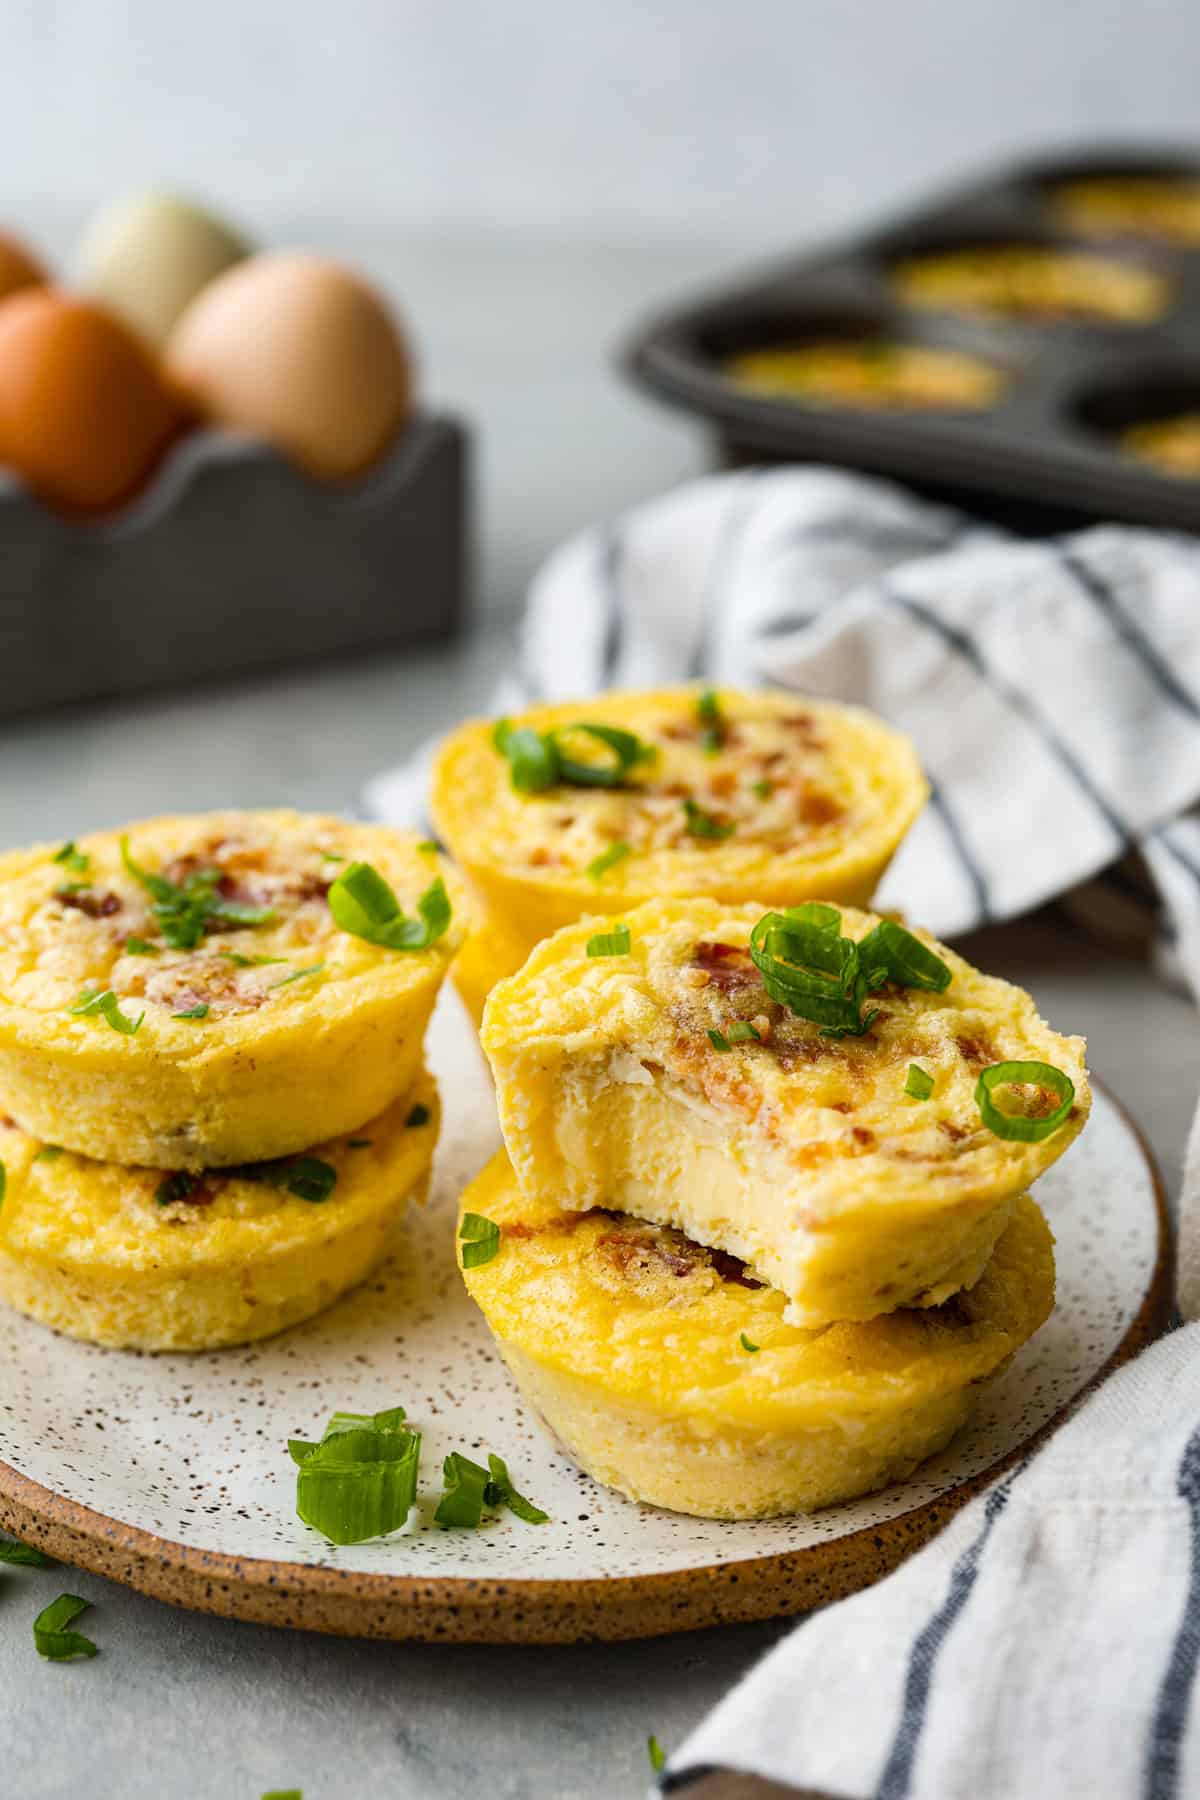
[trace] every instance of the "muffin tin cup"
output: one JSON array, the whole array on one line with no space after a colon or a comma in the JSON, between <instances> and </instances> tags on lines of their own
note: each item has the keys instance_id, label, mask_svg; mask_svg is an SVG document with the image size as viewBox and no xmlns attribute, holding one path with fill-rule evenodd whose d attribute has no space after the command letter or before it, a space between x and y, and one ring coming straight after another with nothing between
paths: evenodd
<instances>
[{"instance_id":1,"label":"muffin tin cup","mask_svg":"<svg viewBox=\"0 0 1200 1800\"><path fill-rule=\"evenodd\" d=\"M1200 178L1200 153L1108 150L1021 164L935 202L893 225L837 247L792 259L650 321L624 350L624 365L639 386L711 423L727 461L821 461L887 475L956 499L1025 530L1103 518L1200 531L1200 483L1161 472L1120 447L1117 434L1125 425L1188 409L1200 387L1200 246L1073 229L1056 216L1052 196L1058 183L1087 176L1159 174ZM1171 286L1165 311L1150 323L1057 320L906 304L889 283L889 266L909 255L982 244L1037 245L1114 260L1161 274ZM725 356L778 343L863 336L967 352L1003 369L1008 383L987 408L880 409L764 395L739 384L722 370Z\"/></svg>"}]
</instances>

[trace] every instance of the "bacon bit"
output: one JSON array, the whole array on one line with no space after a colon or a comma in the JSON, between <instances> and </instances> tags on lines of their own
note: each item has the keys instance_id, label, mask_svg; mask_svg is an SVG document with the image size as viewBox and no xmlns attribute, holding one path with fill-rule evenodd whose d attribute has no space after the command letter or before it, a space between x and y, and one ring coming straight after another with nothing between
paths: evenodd
<instances>
[{"instance_id":1,"label":"bacon bit","mask_svg":"<svg viewBox=\"0 0 1200 1800\"><path fill-rule=\"evenodd\" d=\"M867 1128L856 1126L851 1129L851 1136L858 1145L865 1147L875 1144L875 1134Z\"/></svg>"},{"instance_id":2,"label":"bacon bit","mask_svg":"<svg viewBox=\"0 0 1200 1800\"><path fill-rule=\"evenodd\" d=\"M779 720L780 726L798 735L809 748L822 748L825 741L813 716L807 713L785 714Z\"/></svg>"},{"instance_id":3,"label":"bacon bit","mask_svg":"<svg viewBox=\"0 0 1200 1800\"><path fill-rule=\"evenodd\" d=\"M703 1262L703 1253L688 1240L676 1234L681 1249L674 1249L667 1233L644 1228L620 1230L602 1234L596 1241L596 1251L622 1275L629 1275L636 1266L645 1269L656 1262L680 1280L688 1276ZM692 1254L684 1253L685 1245Z\"/></svg>"},{"instance_id":4,"label":"bacon bit","mask_svg":"<svg viewBox=\"0 0 1200 1800\"><path fill-rule=\"evenodd\" d=\"M118 896L110 891L96 892L87 888L76 892L60 888L54 895L62 907L75 909L93 919L111 916L122 909L122 902Z\"/></svg>"},{"instance_id":5,"label":"bacon bit","mask_svg":"<svg viewBox=\"0 0 1200 1800\"><path fill-rule=\"evenodd\" d=\"M937 1128L953 1142L959 1142L971 1135L970 1128L959 1125L948 1119L939 1119Z\"/></svg>"},{"instance_id":6,"label":"bacon bit","mask_svg":"<svg viewBox=\"0 0 1200 1800\"><path fill-rule=\"evenodd\" d=\"M990 1065L995 1059L992 1048L986 1037L982 1036L967 1037L959 1036L955 1038L956 1047L964 1060L980 1068Z\"/></svg>"},{"instance_id":7,"label":"bacon bit","mask_svg":"<svg viewBox=\"0 0 1200 1800\"><path fill-rule=\"evenodd\" d=\"M726 798L734 792L738 784L738 777L732 770L714 772L708 783L709 791L718 798Z\"/></svg>"},{"instance_id":8,"label":"bacon bit","mask_svg":"<svg viewBox=\"0 0 1200 1800\"><path fill-rule=\"evenodd\" d=\"M830 1109L842 1114L850 1114L854 1109L853 1103L846 1101L839 1101L830 1103Z\"/></svg>"},{"instance_id":9,"label":"bacon bit","mask_svg":"<svg viewBox=\"0 0 1200 1800\"><path fill-rule=\"evenodd\" d=\"M564 814L555 819L555 825L560 829L569 829L575 822L575 815L571 814Z\"/></svg>"},{"instance_id":10,"label":"bacon bit","mask_svg":"<svg viewBox=\"0 0 1200 1800\"><path fill-rule=\"evenodd\" d=\"M761 985L760 975L746 949L720 942L700 941L694 948L691 965L706 972L712 982L725 992L747 987Z\"/></svg>"},{"instance_id":11,"label":"bacon bit","mask_svg":"<svg viewBox=\"0 0 1200 1800\"><path fill-rule=\"evenodd\" d=\"M529 852L528 862L531 867L543 867L559 863L561 859L543 846L536 846Z\"/></svg>"},{"instance_id":12,"label":"bacon bit","mask_svg":"<svg viewBox=\"0 0 1200 1800\"><path fill-rule=\"evenodd\" d=\"M9 1115L0 1116L0 1125L7 1129L14 1130L20 1129L17 1125L16 1121Z\"/></svg>"},{"instance_id":13,"label":"bacon bit","mask_svg":"<svg viewBox=\"0 0 1200 1800\"><path fill-rule=\"evenodd\" d=\"M709 985L712 976L706 969L693 965L686 965L681 972L681 979L685 986L694 989L701 989Z\"/></svg>"},{"instance_id":14,"label":"bacon bit","mask_svg":"<svg viewBox=\"0 0 1200 1800\"><path fill-rule=\"evenodd\" d=\"M818 827L836 822L844 816L844 808L829 795L820 790L806 787L801 790L797 798L796 813L801 822L812 827Z\"/></svg>"},{"instance_id":15,"label":"bacon bit","mask_svg":"<svg viewBox=\"0 0 1200 1800\"><path fill-rule=\"evenodd\" d=\"M761 1289L765 1284L750 1274L747 1265L737 1257L719 1250L709 1249L708 1255L712 1268L723 1281L750 1289Z\"/></svg>"}]
</instances>

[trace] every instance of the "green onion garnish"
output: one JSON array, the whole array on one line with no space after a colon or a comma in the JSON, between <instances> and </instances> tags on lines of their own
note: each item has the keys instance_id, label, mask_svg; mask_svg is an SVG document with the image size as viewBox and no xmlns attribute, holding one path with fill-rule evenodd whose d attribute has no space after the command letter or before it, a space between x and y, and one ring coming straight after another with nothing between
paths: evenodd
<instances>
[{"instance_id":1,"label":"green onion garnish","mask_svg":"<svg viewBox=\"0 0 1200 1800\"><path fill-rule=\"evenodd\" d=\"M765 801L771 798L775 791L774 783L767 779L760 779L751 784L751 790L758 799Z\"/></svg>"},{"instance_id":2,"label":"green onion garnish","mask_svg":"<svg viewBox=\"0 0 1200 1800\"><path fill-rule=\"evenodd\" d=\"M725 722L715 690L707 689L699 696L697 702L697 716L703 728L701 736L701 747L706 754L715 754L722 748L725 737Z\"/></svg>"},{"instance_id":3,"label":"green onion garnish","mask_svg":"<svg viewBox=\"0 0 1200 1800\"><path fill-rule=\"evenodd\" d=\"M456 1451L446 1457L443 1464L445 1491L434 1514L435 1522L448 1526L478 1527L491 1479L488 1470Z\"/></svg>"},{"instance_id":4,"label":"green onion garnish","mask_svg":"<svg viewBox=\"0 0 1200 1800\"><path fill-rule=\"evenodd\" d=\"M181 1170L166 1177L160 1182L155 1191L155 1200L159 1206L164 1206L186 1199L201 1185L202 1178L193 1172Z\"/></svg>"},{"instance_id":5,"label":"green onion garnish","mask_svg":"<svg viewBox=\"0 0 1200 1800\"><path fill-rule=\"evenodd\" d=\"M417 845L418 852L428 855L432 854L436 855L439 851L439 846L437 842L431 839L421 840Z\"/></svg>"},{"instance_id":6,"label":"green onion garnish","mask_svg":"<svg viewBox=\"0 0 1200 1800\"><path fill-rule=\"evenodd\" d=\"M496 1223L479 1214L468 1212L463 1215L459 1228L459 1238L462 1245L462 1268L467 1269L483 1266L491 1261L498 1253L500 1245L500 1228Z\"/></svg>"},{"instance_id":7,"label":"green onion garnish","mask_svg":"<svg viewBox=\"0 0 1200 1800\"><path fill-rule=\"evenodd\" d=\"M667 1761L666 1754L654 1733L647 1737L647 1753L652 1770L656 1775L661 1773L664 1769Z\"/></svg>"},{"instance_id":8,"label":"green onion garnish","mask_svg":"<svg viewBox=\"0 0 1200 1800\"><path fill-rule=\"evenodd\" d=\"M320 853L323 862L339 863L345 861L346 857L343 853L339 853L324 850Z\"/></svg>"},{"instance_id":9,"label":"green onion garnish","mask_svg":"<svg viewBox=\"0 0 1200 1800\"><path fill-rule=\"evenodd\" d=\"M735 826L731 823L723 823L704 809L689 795L683 801L686 831L692 837L710 840L723 840L734 834Z\"/></svg>"},{"instance_id":10,"label":"green onion garnish","mask_svg":"<svg viewBox=\"0 0 1200 1800\"><path fill-rule=\"evenodd\" d=\"M202 1021L208 1017L211 1009L209 1004L204 1002L198 1002L190 1008L174 1012L171 1016L175 1018L185 1020Z\"/></svg>"},{"instance_id":11,"label":"green onion garnish","mask_svg":"<svg viewBox=\"0 0 1200 1800\"><path fill-rule=\"evenodd\" d=\"M87 873L90 866L90 859L87 854L79 851L74 841L67 841L55 854L52 859L54 864L63 866L79 874Z\"/></svg>"},{"instance_id":12,"label":"green onion garnish","mask_svg":"<svg viewBox=\"0 0 1200 1800\"><path fill-rule=\"evenodd\" d=\"M54 1144L46 1144L41 1146L34 1156L34 1161L49 1161L56 1160L62 1153L62 1147Z\"/></svg>"},{"instance_id":13,"label":"green onion garnish","mask_svg":"<svg viewBox=\"0 0 1200 1800\"><path fill-rule=\"evenodd\" d=\"M296 970L270 984L272 989L279 988L320 972L325 968L324 961Z\"/></svg>"},{"instance_id":14,"label":"green onion garnish","mask_svg":"<svg viewBox=\"0 0 1200 1800\"><path fill-rule=\"evenodd\" d=\"M980 1074L975 1091L975 1100L984 1123L998 1137L1009 1141L1040 1142L1052 1135L1068 1119L1075 1097L1075 1086L1066 1074L1053 1066L1039 1061L1008 1061L989 1066ZM997 1090L1012 1085L1025 1085L1049 1090L1060 1098L1061 1103L1052 1113L1039 1117L1008 1113L998 1106L993 1097Z\"/></svg>"},{"instance_id":15,"label":"green onion garnish","mask_svg":"<svg viewBox=\"0 0 1200 1800\"><path fill-rule=\"evenodd\" d=\"M31 1546L5 1538L0 1538L0 1564L29 1567L46 1568L57 1566L54 1560L39 1550Z\"/></svg>"},{"instance_id":16,"label":"green onion garnish","mask_svg":"<svg viewBox=\"0 0 1200 1800\"><path fill-rule=\"evenodd\" d=\"M416 1103L411 1108L405 1120L405 1127L411 1129L418 1128L427 1124L432 1116L429 1107L422 1103Z\"/></svg>"},{"instance_id":17,"label":"green onion garnish","mask_svg":"<svg viewBox=\"0 0 1200 1800\"><path fill-rule=\"evenodd\" d=\"M303 1792L299 1789L290 1789L288 1790L271 1790L261 1795L261 1800L303 1800Z\"/></svg>"},{"instance_id":18,"label":"green onion garnish","mask_svg":"<svg viewBox=\"0 0 1200 1800\"><path fill-rule=\"evenodd\" d=\"M606 957L630 954L631 948L631 935L629 927L625 924L619 924L612 932L596 934L587 940L586 951L587 957Z\"/></svg>"},{"instance_id":19,"label":"green onion garnish","mask_svg":"<svg viewBox=\"0 0 1200 1800\"><path fill-rule=\"evenodd\" d=\"M286 958L263 955L246 955L235 950L223 949L218 953L234 966L241 968L256 966L262 966L285 963Z\"/></svg>"},{"instance_id":20,"label":"green onion garnish","mask_svg":"<svg viewBox=\"0 0 1200 1800\"><path fill-rule=\"evenodd\" d=\"M631 770L639 763L653 758L657 753L655 748L620 728L583 720L542 734L529 727L514 727L508 719L498 721L492 732L493 747L508 761L511 786L520 793L537 793L557 784L614 788L622 786ZM570 741L573 734L583 734L610 754L599 761L585 760L571 753Z\"/></svg>"},{"instance_id":21,"label":"green onion garnish","mask_svg":"<svg viewBox=\"0 0 1200 1800\"><path fill-rule=\"evenodd\" d=\"M909 1064L904 1087L905 1094L915 1099L925 1101L932 1095L934 1088L934 1079L926 1070L915 1064Z\"/></svg>"},{"instance_id":22,"label":"green onion garnish","mask_svg":"<svg viewBox=\"0 0 1200 1800\"><path fill-rule=\"evenodd\" d=\"M332 1165L316 1157L306 1155L298 1157L235 1166L213 1171L215 1175L269 1185L286 1190L296 1197L313 1204L322 1203L329 1198L337 1183L337 1171Z\"/></svg>"},{"instance_id":23,"label":"green onion garnish","mask_svg":"<svg viewBox=\"0 0 1200 1800\"><path fill-rule=\"evenodd\" d=\"M290 1439L289 1452L298 1466L296 1504L297 1515L338 1545L350 1545L384 1535L403 1525L415 1500L421 1443L420 1434L404 1424L402 1407L373 1415L334 1414L319 1444Z\"/></svg>"},{"instance_id":24,"label":"green onion garnish","mask_svg":"<svg viewBox=\"0 0 1200 1800\"><path fill-rule=\"evenodd\" d=\"M937 992L944 991L951 983L952 973L948 965L910 932L892 920L882 919L859 944L860 963L865 970L886 970L886 980L901 986ZM872 987L882 986L883 982L872 980Z\"/></svg>"},{"instance_id":25,"label":"green onion garnish","mask_svg":"<svg viewBox=\"0 0 1200 1800\"><path fill-rule=\"evenodd\" d=\"M93 1657L99 1652L95 1643L82 1634L68 1629L72 1622L90 1607L90 1603L77 1596L63 1594L40 1612L33 1623L33 1637L38 1654L49 1660L63 1661L81 1657Z\"/></svg>"},{"instance_id":26,"label":"green onion garnish","mask_svg":"<svg viewBox=\"0 0 1200 1800\"><path fill-rule=\"evenodd\" d=\"M623 841L616 841L586 865L586 874L590 879L598 881L610 869L632 854L630 845Z\"/></svg>"},{"instance_id":27,"label":"green onion garnish","mask_svg":"<svg viewBox=\"0 0 1200 1800\"><path fill-rule=\"evenodd\" d=\"M159 953L159 947L135 935L131 935L125 941L123 949L126 954L138 956L154 955Z\"/></svg>"},{"instance_id":28,"label":"green onion garnish","mask_svg":"<svg viewBox=\"0 0 1200 1800\"><path fill-rule=\"evenodd\" d=\"M760 972L766 993L798 1015L819 1025L827 1036L864 1035L876 1016L873 1010L864 1017L861 1011L869 993L869 975L861 968L858 945L834 929L840 918L835 909L815 902L780 912L767 913L752 929L749 954Z\"/></svg>"},{"instance_id":29,"label":"green onion garnish","mask_svg":"<svg viewBox=\"0 0 1200 1800\"><path fill-rule=\"evenodd\" d=\"M720 1051L728 1051L735 1044L748 1041L761 1042L760 1034L749 1021L736 1021L730 1025L727 1034L715 1029L709 1029L707 1035L714 1048Z\"/></svg>"},{"instance_id":30,"label":"green onion garnish","mask_svg":"<svg viewBox=\"0 0 1200 1800\"><path fill-rule=\"evenodd\" d=\"M485 1495L487 1504L504 1506L525 1523L534 1524L548 1522L550 1516L517 1491L513 1485L506 1465L500 1457L489 1453L488 1462L492 1477Z\"/></svg>"},{"instance_id":31,"label":"green onion garnish","mask_svg":"<svg viewBox=\"0 0 1200 1800\"><path fill-rule=\"evenodd\" d=\"M145 870L135 862L130 851L128 836L120 840L122 863L128 873L150 896L154 913L167 944L173 948L190 949L195 947L211 925L257 926L274 922L275 910L227 900L216 892L221 873L214 869L198 869L189 874L182 883L175 883L160 874Z\"/></svg>"},{"instance_id":32,"label":"green onion garnish","mask_svg":"<svg viewBox=\"0 0 1200 1800\"><path fill-rule=\"evenodd\" d=\"M759 1352L760 1346L751 1342L744 1331L740 1335L740 1343L743 1350L749 1354L753 1354Z\"/></svg>"},{"instance_id":33,"label":"green onion garnish","mask_svg":"<svg viewBox=\"0 0 1200 1800\"><path fill-rule=\"evenodd\" d=\"M552 739L528 727L513 727L507 719L500 719L492 731L492 746L509 762L509 779L514 790L528 794L543 792L559 780L559 761Z\"/></svg>"},{"instance_id":34,"label":"green onion garnish","mask_svg":"<svg viewBox=\"0 0 1200 1800\"><path fill-rule=\"evenodd\" d=\"M134 1035L143 1021L144 1013L139 1013L136 1018L130 1018L121 1012L118 998L112 990L83 990L69 1010L71 1014L77 1016L101 1015L112 1029L123 1035Z\"/></svg>"},{"instance_id":35,"label":"green onion garnish","mask_svg":"<svg viewBox=\"0 0 1200 1800\"><path fill-rule=\"evenodd\" d=\"M390 885L369 862L354 861L335 879L328 892L328 905L335 921L342 930L384 948L399 951L420 951L428 948L446 932L452 917L452 907L442 878L438 876L417 901L418 920L406 917Z\"/></svg>"}]
</instances>

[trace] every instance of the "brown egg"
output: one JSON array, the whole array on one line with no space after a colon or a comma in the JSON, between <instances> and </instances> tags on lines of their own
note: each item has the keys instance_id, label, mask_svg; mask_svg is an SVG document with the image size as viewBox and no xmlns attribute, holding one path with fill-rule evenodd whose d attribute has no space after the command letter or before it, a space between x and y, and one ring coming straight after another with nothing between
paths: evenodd
<instances>
[{"instance_id":1,"label":"brown egg","mask_svg":"<svg viewBox=\"0 0 1200 1800\"><path fill-rule=\"evenodd\" d=\"M0 299L25 287L45 285L49 278L47 272L19 239L7 233L0 232Z\"/></svg>"},{"instance_id":2,"label":"brown egg","mask_svg":"<svg viewBox=\"0 0 1200 1800\"><path fill-rule=\"evenodd\" d=\"M0 303L0 462L19 474L35 492L63 510L105 511L131 496L144 481L184 419L149 354L125 327L98 305L50 288L24 290Z\"/></svg>"},{"instance_id":3,"label":"brown egg","mask_svg":"<svg viewBox=\"0 0 1200 1800\"><path fill-rule=\"evenodd\" d=\"M309 253L269 252L250 257L215 278L188 307L168 340L165 355L167 375L190 406L212 420L266 437L317 479L337 480L353 476L377 460L410 410L412 378L405 342L387 307L371 287L340 266Z\"/></svg>"}]
</instances>

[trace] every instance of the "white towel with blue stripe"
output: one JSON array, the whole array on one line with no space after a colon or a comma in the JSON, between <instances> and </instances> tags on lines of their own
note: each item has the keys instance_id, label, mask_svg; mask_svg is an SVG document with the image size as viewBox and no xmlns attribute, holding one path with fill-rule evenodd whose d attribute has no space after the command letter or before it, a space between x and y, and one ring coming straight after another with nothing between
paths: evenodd
<instances>
[{"instance_id":1,"label":"white towel with blue stripe","mask_svg":"<svg viewBox=\"0 0 1200 1800\"><path fill-rule=\"evenodd\" d=\"M764 682L865 704L911 734L934 787L933 801L896 858L878 898L947 937L1021 913L1087 882L1109 888L1114 903L1147 919L1178 974L1200 993L1200 541L1108 526L1049 542L1020 542L881 483L832 471L788 469L719 475L690 485L570 542L548 561L532 590L518 668L495 699L497 712L531 701L699 677L746 686ZM849 1800L1179 1800L1200 1795L1200 1133L1193 1130L1181 1205L1179 1301L1186 1324L1110 1380L1037 1455L963 1510L940 1537L884 1582L801 1623L729 1696L670 1761L663 1787L699 1800L764 1800L775 1793ZM419 816L425 771L419 763L375 780L366 796L369 810L400 821Z\"/></svg>"}]
</instances>

